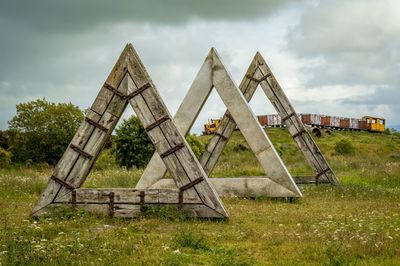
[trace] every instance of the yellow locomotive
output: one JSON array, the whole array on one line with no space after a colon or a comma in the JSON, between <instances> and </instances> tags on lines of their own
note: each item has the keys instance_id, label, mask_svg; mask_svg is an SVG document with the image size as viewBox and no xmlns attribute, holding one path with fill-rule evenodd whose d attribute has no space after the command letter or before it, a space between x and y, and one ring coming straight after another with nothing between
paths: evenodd
<instances>
[{"instance_id":1,"label":"yellow locomotive","mask_svg":"<svg viewBox=\"0 0 400 266\"><path fill-rule=\"evenodd\" d=\"M361 118L363 119L361 120L366 121L366 127L368 131L380 132L384 132L385 130L385 119L381 118L368 116L365 116Z\"/></svg>"},{"instance_id":2,"label":"yellow locomotive","mask_svg":"<svg viewBox=\"0 0 400 266\"><path fill-rule=\"evenodd\" d=\"M222 119L209 119L205 125L204 123L204 129L203 134L206 135L214 134L218 128L220 124L221 120Z\"/></svg>"}]
</instances>

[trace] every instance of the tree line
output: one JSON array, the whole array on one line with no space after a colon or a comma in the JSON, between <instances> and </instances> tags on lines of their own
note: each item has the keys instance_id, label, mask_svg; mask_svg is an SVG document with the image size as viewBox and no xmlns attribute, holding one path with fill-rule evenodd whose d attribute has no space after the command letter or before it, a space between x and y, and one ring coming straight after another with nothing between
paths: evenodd
<instances>
[{"instance_id":1,"label":"tree line","mask_svg":"<svg viewBox=\"0 0 400 266\"><path fill-rule=\"evenodd\" d=\"M0 167L4 168L13 165L26 165L41 164L45 163L51 166L55 166L63 154L83 120L85 115L85 111L81 110L76 106L71 103L52 103L43 98L32 101L21 103L16 106L16 115L8 122L9 126L7 130L0 132ZM103 149L110 149L108 153L119 166L130 168L135 167L140 168L146 165L154 152L154 148L144 128L137 117L131 116L120 123ZM198 139L191 135L186 138L195 154L199 157L204 149L203 145Z\"/></svg>"}]
</instances>

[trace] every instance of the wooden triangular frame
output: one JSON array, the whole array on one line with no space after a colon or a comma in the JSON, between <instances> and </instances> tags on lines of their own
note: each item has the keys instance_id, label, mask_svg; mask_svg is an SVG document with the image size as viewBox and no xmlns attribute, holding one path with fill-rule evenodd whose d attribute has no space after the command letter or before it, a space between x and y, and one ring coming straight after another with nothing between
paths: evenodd
<instances>
[{"instance_id":1,"label":"wooden triangular frame","mask_svg":"<svg viewBox=\"0 0 400 266\"><path fill-rule=\"evenodd\" d=\"M137 215L144 205L175 204L186 212L188 216L214 218L227 218L228 215L218 195L213 187L209 182L208 177L193 153L185 139L179 132L173 120L144 67L131 44L128 44L125 48L82 123L63 156L58 163L51 178L33 210L32 214L36 216L44 214L47 206L69 204L90 210L108 213L112 216L132 217ZM88 175L105 142L112 132L128 103L132 106L135 112L145 128L156 150L162 156L162 161L171 173L179 189L144 189L118 188L90 189L80 188Z\"/></svg>"},{"instance_id":2,"label":"wooden triangular frame","mask_svg":"<svg viewBox=\"0 0 400 266\"><path fill-rule=\"evenodd\" d=\"M261 178L251 179L235 178L234 180L226 178L216 179L210 179L213 183L219 193L223 195L234 191L240 191L243 187L247 191L238 196L254 196L249 190L262 190L260 194L272 197L302 197L301 193L272 144L264 130L261 127L242 93L232 80L214 48L210 52L202 66L177 112L174 119L178 128L183 135L186 135L189 131L207 99L214 86L228 109L224 117L233 123L225 123L221 124L231 133L225 135L226 131L222 130L217 133L215 138L207 146L215 148L218 144L218 140L223 140L226 142L230 135L237 125L242 132L245 138L267 175ZM174 187L173 182L169 179L162 179L166 172L166 168L163 164L157 152L155 152L137 185L136 188L161 187ZM212 168L207 162L207 150L203 156L201 162L204 168L205 172L210 173L224 147L222 145L220 151L216 156ZM255 186L253 189L249 186Z\"/></svg>"}]
</instances>

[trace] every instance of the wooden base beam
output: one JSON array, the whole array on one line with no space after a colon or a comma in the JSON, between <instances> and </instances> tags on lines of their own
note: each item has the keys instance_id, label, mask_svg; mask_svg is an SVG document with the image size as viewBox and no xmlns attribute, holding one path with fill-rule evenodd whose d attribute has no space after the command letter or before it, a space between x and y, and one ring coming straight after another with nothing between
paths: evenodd
<instances>
[{"instance_id":1,"label":"wooden base beam","mask_svg":"<svg viewBox=\"0 0 400 266\"><path fill-rule=\"evenodd\" d=\"M216 178L210 178L209 180L212 184L217 192L221 197L234 197L247 198L264 196L267 197L299 197L299 195L280 185L267 177L254 176L252 177L238 177ZM176 188L175 182L171 179L161 179L151 186L151 189L172 189Z\"/></svg>"}]
</instances>

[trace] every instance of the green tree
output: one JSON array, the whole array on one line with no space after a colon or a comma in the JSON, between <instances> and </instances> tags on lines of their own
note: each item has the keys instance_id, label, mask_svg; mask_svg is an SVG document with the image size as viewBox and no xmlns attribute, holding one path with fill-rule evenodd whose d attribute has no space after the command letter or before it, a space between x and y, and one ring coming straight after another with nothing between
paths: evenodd
<instances>
[{"instance_id":1,"label":"green tree","mask_svg":"<svg viewBox=\"0 0 400 266\"><path fill-rule=\"evenodd\" d=\"M62 155L83 119L83 112L77 107L70 103L60 103L56 104L47 101L43 98L37 100L19 104L16 106L17 112L9 123L9 140L10 150L12 154L12 161L17 162L25 162L29 160L35 163L46 162L54 166Z\"/></svg>"},{"instance_id":2,"label":"green tree","mask_svg":"<svg viewBox=\"0 0 400 266\"><path fill-rule=\"evenodd\" d=\"M154 148L146 132L139 119L132 115L129 119L125 119L121 125L116 129L115 145L115 149L116 161L120 166L124 166L128 168L132 168L134 166L139 167L137 168L143 167L147 164L151 157L154 151Z\"/></svg>"}]
</instances>

